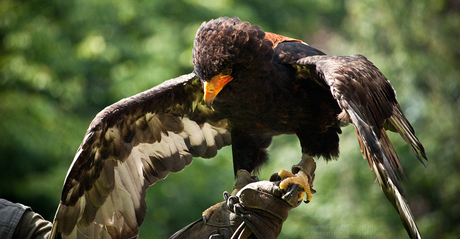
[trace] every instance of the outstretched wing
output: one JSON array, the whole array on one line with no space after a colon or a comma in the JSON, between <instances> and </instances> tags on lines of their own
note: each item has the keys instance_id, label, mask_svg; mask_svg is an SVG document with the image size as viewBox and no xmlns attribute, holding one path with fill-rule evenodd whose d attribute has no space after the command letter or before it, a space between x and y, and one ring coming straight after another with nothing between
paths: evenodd
<instances>
[{"instance_id":1,"label":"outstretched wing","mask_svg":"<svg viewBox=\"0 0 460 239\"><path fill-rule=\"evenodd\" d=\"M293 63L300 73L307 75L309 79L314 79L320 84L330 88L332 95L337 101L343 112L337 117L344 123L352 122L355 128L363 157L367 159L371 168L375 173L383 191L399 213L402 221L411 237L420 238L419 232L401 186L397 178L404 175L397 155L385 131L387 129L398 132L415 154L419 160L423 163L422 157L426 159L424 148L415 135L413 128L405 117L396 99L395 92L386 77L369 61L362 55L346 56L310 56L300 59Z\"/></svg>"},{"instance_id":2,"label":"outstretched wing","mask_svg":"<svg viewBox=\"0 0 460 239\"><path fill-rule=\"evenodd\" d=\"M120 101L106 108L98 114L91 124L68 172L64 185L60 204L55 217L52 238L58 234L70 238L128 238L138 236L138 228L142 223L146 214L145 193L148 187L157 181L166 177L168 173L180 171L191 162L193 157L213 157L221 147L231 144L231 139L226 120L207 108L202 101L203 95L200 80L192 73L165 82L151 89Z\"/></svg>"}]
</instances>

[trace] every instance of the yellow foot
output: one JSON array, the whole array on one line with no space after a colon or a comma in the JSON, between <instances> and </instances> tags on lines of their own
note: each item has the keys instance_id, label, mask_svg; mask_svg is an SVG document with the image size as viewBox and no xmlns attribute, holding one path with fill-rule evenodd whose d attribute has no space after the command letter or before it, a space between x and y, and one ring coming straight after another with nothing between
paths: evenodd
<instances>
[{"instance_id":1,"label":"yellow foot","mask_svg":"<svg viewBox=\"0 0 460 239\"><path fill-rule=\"evenodd\" d=\"M281 177L282 180L280 184L280 189L285 190L287 190L290 185L297 185L302 189L305 191L299 194L298 202L304 198L305 192L306 194L306 201L307 203L311 201L312 197L312 193L316 192L311 188L309 180L309 176L302 170L299 170L299 172L295 174L285 170L279 170L281 171L277 174Z\"/></svg>"}]
</instances>

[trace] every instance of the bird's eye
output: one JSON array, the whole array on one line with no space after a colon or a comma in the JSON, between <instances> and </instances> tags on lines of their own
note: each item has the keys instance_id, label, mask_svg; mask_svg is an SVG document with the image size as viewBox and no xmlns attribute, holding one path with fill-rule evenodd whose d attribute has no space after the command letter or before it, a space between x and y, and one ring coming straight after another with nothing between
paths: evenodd
<instances>
[{"instance_id":1,"label":"bird's eye","mask_svg":"<svg viewBox=\"0 0 460 239\"><path fill-rule=\"evenodd\" d=\"M228 68L224 70L220 73L223 75L230 75L232 73L232 69L230 68Z\"/></svg>"}]
</instances>

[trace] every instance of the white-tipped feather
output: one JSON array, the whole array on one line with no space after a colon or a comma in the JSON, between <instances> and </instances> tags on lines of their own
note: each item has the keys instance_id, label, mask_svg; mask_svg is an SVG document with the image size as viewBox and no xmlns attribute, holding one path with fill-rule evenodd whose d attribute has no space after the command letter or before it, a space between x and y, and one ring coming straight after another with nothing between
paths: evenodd
<instances>
[{"instance_id":1,"label":"white-tipped feather","mask_svg":"<svg viewBox=\"0 0 460 239\"><path fill-rule=\"evenodd\" d=\"M173 79L140 94L120 101L100 112L92 122L67 175L61 203L56 214L52 238L61 233L63 238L128 238L137 236L139 227L143 221L146 213L145 193L148 187L172 172L178 172L191 163L193 157L215 156L217 150L231 143L225 120L196 123L187 114L195 115L201 120L208 117L215 119L216 114L202 104L201 83L194 73ZM164 105L165 100L170 105Z\"/></svg>"},{"instance_id":2,"label":"white-tipped feather","mask_svg":"<svg viewBox=\"0 0 460 239\"><path fill-rule=\"evenodd\" d=\"M231 139L227 130L215 127L205 122L201 127L195 122L185 117L181 120L185 130L177 134L171 131L161 134L161 140L154 143L140 143L133 147L128 157L121 162L109 159L104 161L104 166L92 188L85 192L85 196L79 200L78 205L84 208L79 214L76 225L71 234L63 238L103 238L111 235L137 235L137 229L140 225L137 221L137 210L145 206L144 198L146 187L167 176L169 172L175 172L180 171L193 160L189 151L196 152L196 156L213 157L220 148L230 143ZM111 140L121 140L120 136L117 136L118 129L114 127L105 134L105 138ZM134 136L136 142L148 135L137 129L135 133L140 133L141 137ZM75 207L67 207L65 211L75 215ZM150 122L148 127L162 128L166 128L155 126ZM158 123L158 117L148 117ZM174 130L178 128L171 125L167 127ZM97 212L91 217L90 212ZM67 218L59 214L59 218ZM166 120L170 117L160 117ZM97 158L101 155L96 152ZM130 147L129 143L125 144ZM145 130L151 132L153 130Z\"/></svg>"}]
</instances>

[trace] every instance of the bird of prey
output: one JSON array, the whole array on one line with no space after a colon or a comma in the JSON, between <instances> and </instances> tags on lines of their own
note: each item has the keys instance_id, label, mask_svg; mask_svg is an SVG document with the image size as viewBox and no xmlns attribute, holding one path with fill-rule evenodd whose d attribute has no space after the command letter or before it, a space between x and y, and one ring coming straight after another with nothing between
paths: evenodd
<instances>
[{"instance_id":1,"label":"bird of prey","mask_svg":"<svg viewBox=\"0 0 460 239\"><path fill-rule=\"evenodd\" d=\"M298 184L307 193L307 200L311 199L311 177L305 168L316 156L329 160L338 157L341 127L350 124L354 125L362 154L375 174L384 193L397 210L409 235L414 238L421 237L399 181L403 173L398 157L385 130L398 132L421 162L426 158L424 150L396 99L395 92L390 83L374 64L361 55L345 56L329 56L299 40L263 31L260 27L234 18L222 17L202 24L196 34L193 50L194 72L165 82L144 92L122 100L102 110L91 123L71 165L64 184L60 204L54 220L53 236L61 235L66 238L94 238L101 237L124 238L136 237L146 214L145 193L147 188L170 173L180 171L191 162L193 157L213 158L223 146L232 145L234 170L238 182L249 183L254 172L268 159L266 150L274 136L282 134L295 134L300 142L303 156L292 172L281 172L285 188L292 184Z\"/></svg>"}]
</instances>

